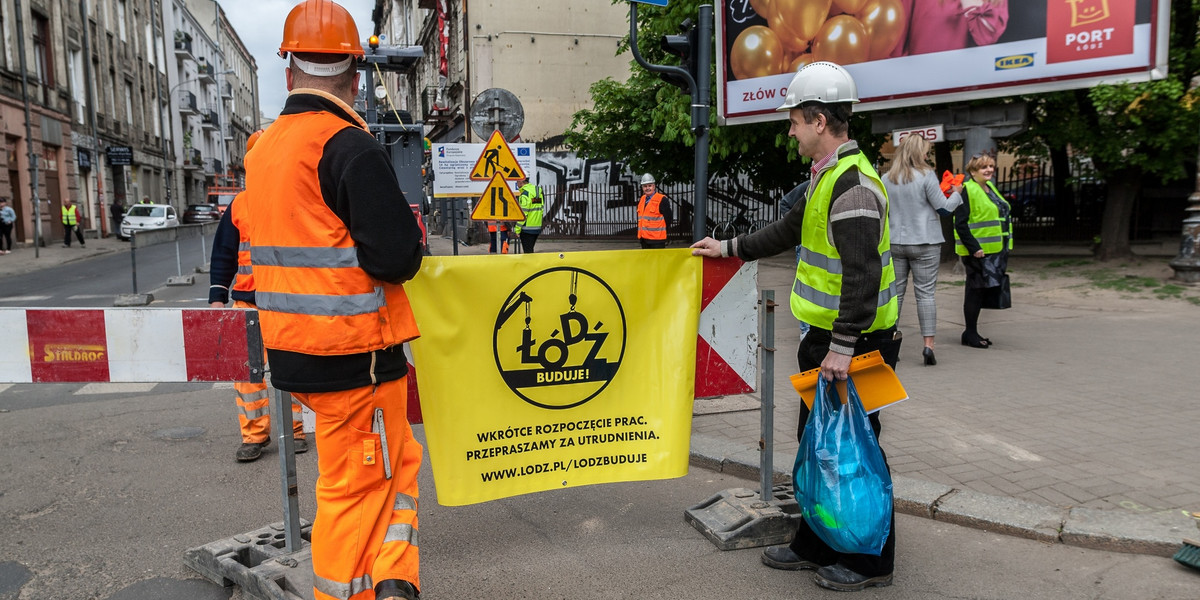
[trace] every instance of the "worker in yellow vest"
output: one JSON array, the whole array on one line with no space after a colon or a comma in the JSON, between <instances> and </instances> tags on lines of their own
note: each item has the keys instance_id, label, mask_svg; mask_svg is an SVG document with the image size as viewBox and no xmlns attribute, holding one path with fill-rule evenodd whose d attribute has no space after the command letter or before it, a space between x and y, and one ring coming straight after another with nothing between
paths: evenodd
<instances>
[{"instance_id":1,"label":"worker in yellow vest","mask_svg":"<svg viewBox=\"0 0 1200 600\"><path fill-rule=\"evenodd\" d=\"M62 206L62 223L64 227L64 240L63 247L70 247L71 243L72 231L82 247L86 247L83 235L79 227L77 212L77 208L70 198L64 198Z\"/></svg>"},{"instance_id":2,"label":"worker in yellow vest","mask_svg":"<svg viewBox=\"0 0 1200 600\"><path fill-rule=\"evenodd\" d=\"M530 182L527 175L518 180L518 203L526 219L516 224L514 230L519 239L523 253L533 253L535 244L542 230L544 200L543 193L540 187Z\"/></svg>"}]
</instances>

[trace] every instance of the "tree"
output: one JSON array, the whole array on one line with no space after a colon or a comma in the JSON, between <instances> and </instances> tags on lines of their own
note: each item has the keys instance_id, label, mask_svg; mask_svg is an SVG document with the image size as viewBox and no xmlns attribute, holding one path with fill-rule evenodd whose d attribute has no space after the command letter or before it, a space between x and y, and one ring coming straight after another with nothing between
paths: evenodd
<instances>
[{"instance_id":1,"label":"tree","mask_svg":"<svg viewBox=\"0 0 1200 600\"><path fill-rule=\"evenodd\" d=\"M565 137L565 143L582 156L617 160L636 172L650 172L667 183L690 182L695 178L693 160L695 141L690 119L690 96L642 68L630 57L631 75L625 83L606 78L590 87L594 107L577 112ZM789 189L805 178L795 142L788 137L786 121L717 127L715 109L710 116L709 178L748 175L758 189ZM678 0L663 9L653 8L639 11L638 38L640 53L652 64L675 64L674 58L660 48L661 35L678 33L678 26L686 17L695 20L700 0ZM852 123L852 136L860 127L867 136L868 120L860 117ZM618 48L618 53L629 52L629 39L627 35ZM872 156L879 145L867 142L864 150ZM716 88L713 84L712 106L716 106ZM709 77L715 79L714 71L710 68Z\"/></svg>"},{"instance_id":2,"label":"tree","mask_svg":"<svg viewBox=\"0 0 1200 600\"><path fill-rule=\"evenodd\" d=\"M1172 4L1168 75L1165 79L1133 84L1098 85L1092 88L1025 97L1030 106L1031 126L1028 133L1013 140L1013 148L1026 155L1039 155L1046 151L1055 162L1056 191L1061 201L1064 186L1067 147L1091 159L1098 175L1107 183L1097 258L1103 261L1131 256L1130 231L1132 212L1143 182L1148 177L1167 182L1183 179L1197 155L1197 131L1200 126L1200 92L1192 80L1200 74L1200 52L1197 48L1197 18L1200 13L1200 0L1175 0Z\"/></svg>"}]
</instances>

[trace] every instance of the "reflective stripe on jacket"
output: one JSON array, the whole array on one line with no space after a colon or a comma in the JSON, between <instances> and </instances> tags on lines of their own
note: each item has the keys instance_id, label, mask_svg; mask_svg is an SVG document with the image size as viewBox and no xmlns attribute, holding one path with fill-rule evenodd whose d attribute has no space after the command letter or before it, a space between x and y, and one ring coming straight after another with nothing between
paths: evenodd
<instances>
[{"instance_id":1,"label":"reflective stripe on jacket","mask_svg":"<svg viewBox=\"0 0 1200 600\"><path fill-rule=\"evenodd\" d=\"M539 232L542 226L544 201L541 189L531 183L526 183L518 191L518 202L525 216L525 220L518 224L518 231L523 228L535 233Z\"/></svg>"},{"instance_id":2,"label":"reflective stripe on jacket","mask_svg":"<svg viewBox=\"0 0 1200 600\"><path fill-rule=\"evenodd\" d=\"M418 337L418 330L402 285L375 280L359 266L357 249L344 222L324 202L317 171L326 144L338 131L354 125L325 111L281 115L256 144L255 151L247 156L247 190L254 190L253 200L247 204L254 280L265 347L312 355L349 355L384 349Z\"/></svg>"},{"instance_id":3,"label":"reflective stripe on jacket","mask_svg":"<svg viewBox=\"0 0 1200 600\"><path fill-rule=\"evenodd\" d=\"M62 209L62 222L64 225L73 226L77 224L76 210L76 206L73 205L69 207L63 206Z\"/></svg>"},{"instance_id":4,"label":"reflective stripe on jacket","mask_svg":"<svg viewBox=\"0 0 1200 600\"><path fill-rule=\"evenodd\" d=\"M843 272L840 254L829 238L828 223L835 182L851 168L875 182L880 193L886 194L879 176L860 150L852 153L839 156L837 163L820 177L806 204L801 237L801 248L790 303L793 314L801 321L822 329L831 330L838 315L840 305ZM894 289L895 273L890 254L890 235L885 194L883 211L880 221L881 234L877 247L882 263L875 319L863 333L889 328L894 324L898 315L898 304Z\"/></svg>"},{"instance_id":5,"label":"reflective stripe on jacket","mask_svg":"<svg viewBox=\"0 0 1200 600\"><path fill-rule=\"evenodd\" d=\"M1008 249L1012 250L1012 242L1010 220L1001 218L999 208L980 184L971 179L963 183L970 209L968 224L971 234L986 255L999 253L1004 247L1004 238L1008 236ZM960 237L957 227L955 231L955 253L960 256L966 256L970 253ZM992 181L988 179L986 183L989 189L1007 206L1007 202L998 191Z\"/></svg>"},{"instance_id":6,"label":"reflective stripe on jacket","mask_svg":"<svg viewBox=\"0 0 1200 600\"><path fill-rule=\"evenodd\" d=\"M660 211L660 205L664 198L663 194L657 192L651 196L644 195L640 198L637 210L638 222L638 239L663 240L667 239L665 219Z\"/></svg>"}]
</instances>

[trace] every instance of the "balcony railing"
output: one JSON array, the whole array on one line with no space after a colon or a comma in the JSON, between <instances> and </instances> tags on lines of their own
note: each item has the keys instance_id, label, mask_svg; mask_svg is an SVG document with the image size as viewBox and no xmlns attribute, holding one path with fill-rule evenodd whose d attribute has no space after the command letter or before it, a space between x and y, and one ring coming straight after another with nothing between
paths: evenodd
<instances>
[{"instance_id":1,"label":"balcony railing","mask_svg":"<svg viewBox=\"0 0 1200 600\"><path fill-rule=\"evenodd\" d=\"M223 173L223 165L221 161L214 158L204 159L204 168L206 175L213 175Z\"/></svg>"},{"instance_id":2,"label":"balcony railing","mask_svg":"<svg viewBox=\"0 0 1200 600\"><path fill-rule=\"evenodd\" d=\"M229 99L233 98L232 84L230 82L226 82L223 87L221 94L222 98Z\"/></svg>"},{"instance_id":3,"label":"balcony railing","mask_svg":"<svg viewBox=\"0 0 1200 600\"><path fill-rule=\"evenodd\" d=\"M452 111L446 100L444 90L434 86L426 87L421 96L422 104L422 113L424 120L429 121L443 120L451 117Z\"/></svg>"},{"instance_id":4,"label":"balcony railing","mask_svg":"<svg viewBox=\"0 0 1200 600\"><path fill-rule=\"evenodd\" d=\"M177 58L195 59L192 51L192 38L181 32L176 32L174 47L174 51Z\"/></svg>"},{"instance_id":5,"label":"balcony railing","mask_svg":"<svg viewBox=\"0 0 1200 600\"><path fill-rule=\"evenodd\" d=\"M210 109L201 112L201 120L203 127L210 130L219 128L219 119L217 111Z\"/></svg>"},{"instance_id":6,"label":"balcony railing","mask_svg":"<svg viewBox=\"0 0 1200 600\"><path fill-rule=\"evenodd\" d=\"M190 114L194 114L198 112L197 106L196 97L192 92L185 90L180 90L178 100L180 113L185 115Z\"/></svg>"},{"instance_id":7,"label":"balcony railing","mask_svg":"<svg viewBox=\"0 0 1200 600\"><path fill-rule=\"evenodd\" d=\"M215 70L212 64L204 63L197 66L197 76L200 82L207 84L215 83Z\"/></svg>"},{"instance_id":8,"label":"balcony railing","mask_svg":"<svg viewBox=\"0 0 1200 600\"><path fill-rule=\"evenodd\" d=\"M203 158L199 149L191 148L193 149L185 149L184 154L184 159L183 168L186 170L194 170L204 166Z\"/></svg>"}]
</instances>

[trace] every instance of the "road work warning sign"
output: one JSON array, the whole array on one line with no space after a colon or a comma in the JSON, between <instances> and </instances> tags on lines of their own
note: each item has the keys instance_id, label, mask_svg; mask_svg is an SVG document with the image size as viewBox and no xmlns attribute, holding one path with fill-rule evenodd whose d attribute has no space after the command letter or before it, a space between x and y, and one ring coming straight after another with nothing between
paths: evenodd
<instances>
[{"instance_id":1,"label":"road work warning sign","mask_svg":"<svg viewBox=\"0 0 1200 600\"><path fill-rule=\"evenodd\" d=\"M525 217L514 194L504 178L500 173L496 173L476 204L472 212L471 219L489 221L524 221Z\"/></svg>"},{"instance_id":2,"label":"road work warning sign","mask_svg":"<svg viewBox=\"0 0 1200 600\"><path fill-rule=\"evenodd\" d=\"M423 336L412 343L427 439L440 504L463 505L540 491L593 484L678 477L687 474L696 356L693 340L698 327L702 262L684 248L647 253L640 250L519 255L516 260L484 256L426 257L420 275L405 286Z\"/></svg>"},{"instance_id":3,"label":"road work warning sign","mask_svg":"<svg viewBox=\"0 0 1200 600\"><path fill-rule=\"evenodd\" d=\"M499 174L510 181L523 178L525 174L508 144L499 130L493 132L471 171L469 179L487 181L493 179L494 175Z\"/></svg>"}]
</instances>

